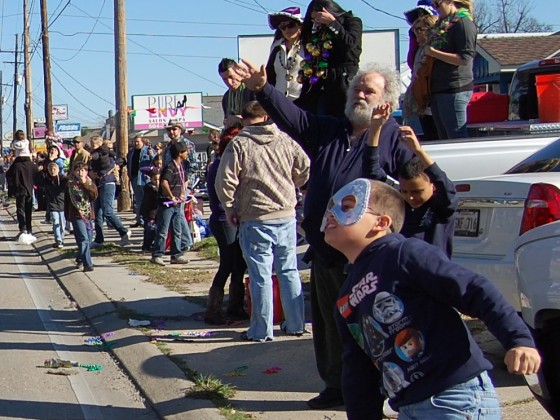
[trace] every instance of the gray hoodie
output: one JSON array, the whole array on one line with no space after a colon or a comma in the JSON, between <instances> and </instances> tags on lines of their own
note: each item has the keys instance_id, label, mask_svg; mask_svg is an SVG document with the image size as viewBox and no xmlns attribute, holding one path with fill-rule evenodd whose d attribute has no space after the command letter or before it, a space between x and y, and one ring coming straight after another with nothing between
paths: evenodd
<instances>
[{"instance_id":1,"label":"gray hoodie","mask_svg":"<svg viewBox=\"0 0 560 420\"><path fill-rule=\"evenodd\" d=\"M222 155L215 183L216 192L228 216L235 215L241 221L266 220L277 219L295 216L296 195L295 188L304 185L308 178L310 162L308 157L300 146L284 132L280 131L274 123L268 122L246 127L229 143Z\"/></svg>"}]
</instances>

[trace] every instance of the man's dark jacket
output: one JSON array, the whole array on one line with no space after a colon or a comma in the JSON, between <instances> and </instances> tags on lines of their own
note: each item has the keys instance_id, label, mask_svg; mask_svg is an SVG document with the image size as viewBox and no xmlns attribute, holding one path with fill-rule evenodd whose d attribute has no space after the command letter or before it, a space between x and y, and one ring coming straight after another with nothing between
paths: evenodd
<instances>
[{"instance_id":1,"label":"man's dark jacket","mask_svg":"<svg viewBox=\"0 0 560 420\"><path fill-rule=\"evenodd\" d=\"M284 131L300 143L311 159L310 177L304 204L304 220L302 225L306 233L306 238L310 245L309 258L319 257L326 266L344 265L347 260L343 255L324 242L324 235L320 228L329 199L337 190L351 181L364 176L362 168L363 153L368 132L362 133L356 147L350 147L350 137L352 133L352 125L348 119L313 114L300 109L270 84L266 84L264 88L256 95L257 99L280 129ZM379 152L381 166L387 174L396 179L399 167L413 157L412 153L399 143L399 126L392 117L384 126L381 133Z\"/></svg>"}]
</instances>

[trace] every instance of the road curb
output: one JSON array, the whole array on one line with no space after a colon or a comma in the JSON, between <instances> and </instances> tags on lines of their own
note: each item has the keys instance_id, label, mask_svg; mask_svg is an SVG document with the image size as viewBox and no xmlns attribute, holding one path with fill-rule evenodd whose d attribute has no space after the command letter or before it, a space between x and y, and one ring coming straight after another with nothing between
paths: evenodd
<instances>
[{"instance_id":1,"label":"road curb","mask_svg":"<svg viewBox=\"0 0 560 420\"><path fill-rule=\"evenodd\" d=\"M224 420L216 406L208 400L186 398L184 391L194 384L185 377L185 373L174 363L149 342L146 336L137 330L128 327L127 323L119 317L118 304L110 300L97 286L88 274L77 270L57 250L53 249L46 226L33 222L34 234L38 240L32 244L61 287L74 302L95 331L100 335L110 332L115 332L110 341L113 344L108 351L118 362L134 384L140 391L159 418L169 420L181 419ZM15 220L14 209L11 205L6 211Z\"/></svg>"}]
</instances>

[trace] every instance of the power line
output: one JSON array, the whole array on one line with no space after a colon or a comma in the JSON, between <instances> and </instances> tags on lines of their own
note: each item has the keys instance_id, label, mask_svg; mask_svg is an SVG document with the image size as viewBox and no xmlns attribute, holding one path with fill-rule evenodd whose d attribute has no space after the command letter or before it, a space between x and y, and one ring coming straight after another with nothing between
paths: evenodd
<instances>
[{"instance_id":1,"label":"power line","mask_svg":"<svg viewBox=\"0 0 560 420\"><path fill-rule=\"evenodd\" d=\"M190 35L168 34L161 34L139 33L127 33L127 36L150 37L182 38L211 39L237 39L237 36L223 36L201 35ZM114 32L81 32L81 31L68 34L58 31L50 31L50 33L55 33L65 37L72 37L80 35L107 35L114 36Z\"/></svg>"},{"instance_id":2,"label":"power line","mask_svg":"<svg viewBox=\"0 0 560 420\"><path fill-rule=\"evenodd\" d=\"M222 88L222 85L217 83L214 81L201 75L194 72L184 67L179 65L173 61L166 58L165 56L161 55L139 43L127 37L127 40L161 59L174 66L185 71L186 72L193 75L214 85ZM81 12L88 16L92 18L89 14L81 9L77 6L73 4L72 6L77 9ZM113 29L106 24L99 22L104 26L110 29Z\"/></svg>"},{"instance_id":3,"label":"power line","mask_svg":"<svg viewBox=\"0 0 560 420\"><path fill-rule=\"evenodd\" d=\"M103 0L103 2L98 15L90 32L86 39L82 45L76 53L71 57L67 59L61 60L62 61L70 61L76 57L82 50L88 42L95 28L99 22L99 18L105 6L106 0Z\"/></svg>"},{"instance_id":4,"label":"power line","mask_svg":"<svg viewBox=\"0 0 560 420\"><path fill-rule=\"evenodd\" d=\"M362 2L371 8L376 11L392 17L393 17L397 19L404 20L406 21L407 20L403 17L396 15L390 13L376 7L375 7L369 3L365 0L361 0Z\"/></svg>"},{"instance_id":5,"label":"power line","mask_svg":"<svg viewBox=\"0 0 560 420\"><path fill-rule=\"evenodd\" d=\"M209 56L199 55L177 54L165 53L165 56L169 57L188 58L210 59L214 60L223 58L220 56ZM81 52L114 54L114 51L110 50L83 49ZM127 52L128 55L152 56L153 54L146 52ZM51 50L70 51L75 51L78 49L72 48L53 47ZM69 61L67 60L59 59L57 61Z\"/></svg>"},{"instance_id":6,"label":"power line","mask_svg":"<svg viewBox=\"0 0 560 420\"><path fill-rule=\"evenodd\" d=\"M92 90L87 87L82 83L75 78L69 73L60 65L54 60L52 60L52 63L56 65L60 70L73 80L80 86L99 99L105 102L111 106L114 106L114 103L107 100L100 96Z\"/></svg>"},{"instance_id":7,"label":"power line","mask_svg":"<svg viewBox=\"0 0 560 420\"><path fill-rule=\"evenodd\" d=\"M65 5L54 19L49 23L48 24L48 28L55 23L58 18L59 18L66 8L70 5L71 1L72 0L68 0L66 4Z\"/></svg>"},{"instance_id":8,"label":"power line","mask_svg":"<svg viewBox=\"0 0 560 420\"><path fill-rule=\"evenodd\" d=\"M60 85L75 101L94 114L102 118L105 118L105 116L99 114L84 104L69 91L64 85L56 76L52 71L51 74L52 76Z\"/></svg>"}]
</instances>

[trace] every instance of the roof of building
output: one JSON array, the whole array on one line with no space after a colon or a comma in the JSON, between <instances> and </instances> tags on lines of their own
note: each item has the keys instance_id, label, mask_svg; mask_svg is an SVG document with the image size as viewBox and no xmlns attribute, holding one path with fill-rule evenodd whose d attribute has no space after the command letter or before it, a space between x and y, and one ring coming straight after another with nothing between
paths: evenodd
<instances>
[{"instance_id":1,"label":"roof of building","mask_svg":"<svg viewBox=\"0 0 560 420\"><path fill-rule=\"evenodd\" d=\"M490 56L501 66L515 66L523 64L533 60L556 57L560 57L560 32L558 33L515 34L499 34L479 35L477 39L477 47L482 49Z\"/></svg>"}]
</instances>

